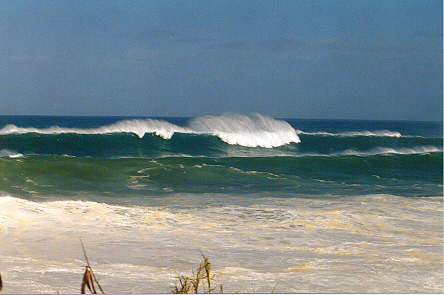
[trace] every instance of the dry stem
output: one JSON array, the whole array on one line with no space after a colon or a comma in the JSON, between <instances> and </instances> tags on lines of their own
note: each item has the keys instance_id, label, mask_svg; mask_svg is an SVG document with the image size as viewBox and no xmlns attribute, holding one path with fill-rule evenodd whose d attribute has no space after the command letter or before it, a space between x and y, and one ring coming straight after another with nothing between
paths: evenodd
<instances>
[{"instance_id":1,"label":"dry stem","mask_svg":"<svg viewBox=\"0 0 444 295\"><path fill-rule=\"evenodd\" d=\"M179 287L176 281L176 286L172 293L179 294L184 294L189 293L192 288L193 293L198 293L201 280L205 280L202 283L203 293L211 293L215 288L211 289L211 280L214 280L215 275L211 276L210 271L211 267L211 263L209 262L208 258L204 256L201 251L203 259L196 273L192 272L192 277L186 277L182 275L177 277L180 286ZM207 285L207 290L205 290L205 281ZM220 289L223 294L223 289L221 285Z\"/></svg>"},{"instance_id":2,"label":"dry stem","mask_svg":"<svg viewBox=\"0 0 444 295\"><path fill-rule=\"evenodd\" d=\"M85 267L85 271L82 282L81 287L81 294L86 294L85 291L85 287L89 287L88 288L92 294L97 294L97 293L94 282L96 283L103 295L104 294L105 294L97 279L94 274L90 265L89 260L86 254L86 251L83 244L83 241L80 239L84 254L87 264Z\"/></svg>"}]
</instances>

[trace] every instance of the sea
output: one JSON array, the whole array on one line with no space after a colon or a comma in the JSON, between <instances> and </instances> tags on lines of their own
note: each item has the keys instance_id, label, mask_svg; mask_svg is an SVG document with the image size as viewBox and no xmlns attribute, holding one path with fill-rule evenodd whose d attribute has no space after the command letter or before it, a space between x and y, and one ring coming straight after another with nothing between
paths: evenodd
<instances>
[{"instance_id":1,"label":"sea","mask_svg":"<svg viewBox=\"0 0 444 295\"><path fill-rule=\"evenodd\" d=\"M205 256L211 265L212 293L437 293L443 293L443 122L283 119L257 114L226 113L221 115L190 118L144 117L96 117L0 116L0 271L4 294L37 293L79 293L87 260L105 293L171 293L178 283L178 276L193 277Z\"/></svg>"}]
</instances>

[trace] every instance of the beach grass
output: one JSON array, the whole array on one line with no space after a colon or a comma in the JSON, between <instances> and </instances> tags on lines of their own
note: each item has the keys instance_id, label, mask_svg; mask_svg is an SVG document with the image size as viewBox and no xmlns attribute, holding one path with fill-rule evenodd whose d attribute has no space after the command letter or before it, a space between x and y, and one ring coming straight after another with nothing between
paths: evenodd
<instances>
[{"instance_id":1,"label":"beach grass","mask_svg":"<svg viewBox=\"0 0 444 295\"><path fill-rule=\"evenodd\" d=\"M81 294L86 294L86 287L89 287L88 288L92 294L98 294L95 286L97 283L97 286L102 293L103 294L105 294L102 288L94 274L89 262L89 260L86 254L86 251L82 240L80 239L85 259L87 263L85 267L85 271L82 282L81 287Z\"/></svg>"},{"instance_id":2,"label":"beach grass","mask_svg":"<svg viewBox=\"0 0 444 295\"><path fill-rule=\"evenodd\" d=\"M197 271L192 270L192 277L181 275L177 276L176 286L173 290L173 294L178 294L199 293L199 287L201 286L203 293L210 293L216 289L217 287L212 288L211 283L214 279L216 275L211 275L211 264L208 259L201 253L203 259ZM220 285L220 293L223 293L223 287L224 286Z\"/></svg>"},{"instance_id":3,"label":"beach grass","mask_svg":"<svg viewBox=\"0 0 444 295\"><path fill-rule=\"evenodd\" d=\"M211 273L211 264L208 258L201 253L203 259L196 271L192 270L192 276L179 275L175 278L177 279L174 289L172 291L173 294L186 294L193 293L197 294L201 291L206 294L213 291L218 287L212 287L211 282L215 279L215 275ZM97 294L97 288L104 294L105 294L92 269L82 240L80 239L81 244L86 262L85 270L81 285L81 294L86 294L86 289L87 287L92 294ZM223 293L223 285L219 286L220 293ZM0 291L2 286L1 277L0 275Z\"/></svg>"}]
</instances>

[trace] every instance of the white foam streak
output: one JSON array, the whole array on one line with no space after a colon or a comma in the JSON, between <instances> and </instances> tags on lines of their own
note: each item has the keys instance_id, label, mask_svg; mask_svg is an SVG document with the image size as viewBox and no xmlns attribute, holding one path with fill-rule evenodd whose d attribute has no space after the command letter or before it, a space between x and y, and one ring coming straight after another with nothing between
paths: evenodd
<instances>
[{"instance_id":1,"label":"white foam streak","mask_svg":"<svg viewBox=\"0 0 444 295\"><path fill-rule=\"evenodd\" d=\"M218 137L223 141L232 145L239 145L249 147L257 147L272 148L288 144L292 142L296 143L301 142L295 130L290 124L284 121L271 118L257 114L250 116L229 113L219 116L207 116L194 119L190 123L190 127L196 132L211 134Z\"/></svg>"},{"instance_id":2,"label":"white foam streak","mask_svg":"<svg viewBox=\"0 0 444 295\"><path fill-rule=\"evenodd\" d=\"M403 154L407 155L414 154L423 154L435 152L442 152L443 150L444 149L432 146L416 146L418 147L406 148L401 148L397 149L393 148L379 147L373 149L367 152L362 152L354 150L348 150L343 153L345 155L369 155L392 154Z\"/></svg>"},{"instance_id":3,"label":"white foam streak","mask_svg":"<svg viewBox=\"0 0 444 295\"><path fill-rule=\"evenodd\" d=\"M7 149L4 149L0 150L0 158L5 157L16 158L23 157L23 154L17 152L12 150Z\"/></svg>"},{"instance_id":4,"label":"white foam streak","mask_svg":"<svg viewBox=\"0 0 444 295\"><path fill-rule=\"evenodd\" d=\"M361 131L355 131L338 133L320 132L305 132L298 130L298 134L314 135L331 136L353 137L354 136L368 136L389 137L396 137L398 138L402 136L399 132L395 131L383 130L369 131L365 130Z\"/></svg>"}]
</instances>

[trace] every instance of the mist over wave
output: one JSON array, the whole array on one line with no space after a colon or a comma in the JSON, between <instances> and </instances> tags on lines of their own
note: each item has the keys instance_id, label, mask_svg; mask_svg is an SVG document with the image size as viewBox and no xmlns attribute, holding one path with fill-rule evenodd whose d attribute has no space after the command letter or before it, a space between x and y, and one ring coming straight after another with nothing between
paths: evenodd
<instances>
[{"instance_id":1,"label":"mist over wave","mask_svg":"<svg viewBox=\"0 0 444 295\"><path fill-rule=\"evenodd\" d=\"M218 117L214 116L207 116L194 119L190 122L191 129L202 133L215 135L225 142L234 145L239 145L249 147L256 147L258 146L268 148L276 147L288 144L292 142L297 144L300 140L295 129L287 122L270 118L259 114L255 114L250 117L236 114L229 113Z\"/></svg>"}]
</instances>

